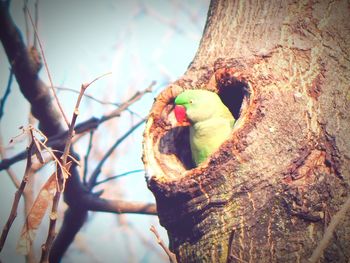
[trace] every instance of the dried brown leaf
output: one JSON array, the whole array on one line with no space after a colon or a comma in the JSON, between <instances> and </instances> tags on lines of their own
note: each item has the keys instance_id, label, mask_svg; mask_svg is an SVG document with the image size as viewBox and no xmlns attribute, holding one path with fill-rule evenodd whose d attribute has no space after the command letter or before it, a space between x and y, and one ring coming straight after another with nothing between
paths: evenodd
<instances>
[{"instance_id":1,"label":"dried brown leaf","mask_svg":"<svg viewBox=\"0 0 350 263\"><path fill-rule=\"evenodd\" d=\"M21 235L16 248L17 252L24 255L28 254L33 243L37 230L40 225L49 205L52 201L56 188L56 171L49 178L43 186L40 191L28 215L27 216L26 221L22 229Z\"/></svg>"}]
</instances>

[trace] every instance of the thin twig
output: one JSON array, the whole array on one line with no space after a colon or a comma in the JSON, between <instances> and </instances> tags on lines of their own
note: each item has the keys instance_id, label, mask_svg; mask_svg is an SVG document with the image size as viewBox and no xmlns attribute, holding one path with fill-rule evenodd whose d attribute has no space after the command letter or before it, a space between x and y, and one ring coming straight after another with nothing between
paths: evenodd
<instances>
[{"instance_id":1,"label":"thin twig","mask_svg":"<svg viewBox=\"0 0 350 263\"><path fill-rule=\"evenodd\" d=\"M43 164L39 162L39 164L32 164L32 174L29 176L28 181L23 193L24 208L23 209L24 216L30 215L29 214L32 206L34 202L34 188L35 178L33 175L42 169L48 161L46 160L45 159L45 164ZM25 262L28 263L33 263L37 262L33 246L29 249L27 256L26 254L25 256ZM28 124L34 127L35 125L35 119L31 113L29 113L28 116Z\"/></svg>"},{"instance_id":2,"label":"thin twig","mask_svg":"<svg viewBox=\"0 0 350 263\"><path fill-rule=\"evenodd\" d=\"M86 93L84 93L84 97L85 97L94 101L102 105L109 105L117 107L119 107L123 104L114 102L106 101L105 101L98 99L91 95ZM63 87L55 87L55 89L64 91L68 91L76 93L78 93L80 92L74 89ZM142 116L135 112L127 108L128 109L124 109L133 115L137 116L138 117L142 118Z\"/></svg>"},{"instance_id":3,"label":"thin twig","mask_svg":"<svg viewBox=\"0 0 350 263\"><path fill-rule=\"evenodd\" d=\"M112 180L118 179L118 178L126 176L132 174L142 172L144 172L144 169L137 169L139 170L134 170L123 173L118 175L112 176L109 177L103 180L96 182L95 185L96 186L100 184L102 184Z\"/></svg>"},{"instance_id":4,"label":"thin twig","mask_svg":"<svg viewBox=\"0 0 350 263\"><path fill-rule=\"evenodd\" d=\"M157 215L157 211L155 203L149 203L129 201L120 200L112 199L107 199L99 197L95 194L90 194L83 197L85 198L78 200L82 202L79 203L80 207L84 208L89 211L107 212L112 213L120 214L125 213L131 213L153 215Z\"/></svg>"},{"instance_id":5,"label":"thin twig","mask_svg":"<svg viewBox=\"0 0 350 263\"><path fill-rule=\"evenodd\" d=\"M50 155L54 160L55 162L64 173L68 173L68 170L61 164L59 159L55 156L54 151L55 151L57 150L52 150L45 145L46 144L38 140L37 141L41 146L45 148L45 149ZM76 162L76 161L73 157L72 159Z\"/></svg>"},{"instance_id":6,"label":"thin twig","mask_svg":"<svg viewBox=\"0 0 350 263\"><path fill-rule=\"evenodd\" d=\"M75 134L81 134L91 130L98 129L99 125L113 118L117 117L121 115L121 113L147 93L152 91L150 88L154 82L149 86L145 90L136 92L132 97L125 102L121 104L119 108L105 115L100 118L96 118L94 117L77 125L75 128ZM26 153L22 152L10 158L5 159L0 162L0 171L6 169L15 163L24 159L25 159ZM47 147L56 148L61 145L65 138L67 138L68 131L65 131L49 138L48 139Z\"/></svg>"},{"instance_id":7,"label":"thin twig","mask_svg":"<svg viewBox=\"0 0 350 263\"><path fill-rule=\"evenodd\" d=\"M28 3L28 0L24 0L24 4L23 9L25 21L25 28L26 34L27 46L30 46L30 34L28 20L28 14L26 12L27 7Z\"/></svg>"},{"instance_id":8,"label":"thin twig","mask_svg":"<svg viewBox=\"0 0 350 263\"><path fill-rule=\"evenodd\" d=\"M134 131L140 126L144 123L145 119L142 119L142 120L132 127L121 137L113 144L103 157L95 169L92 173L88 183L88 188L91 190L95 185L98 177L101 171L102 167L107 160L116 148Z\"/></svg>"},{"instance_id":9,"label":"thin twig","mask_svg":"<svg viewBox=\"0 0 350 263\"><path fill-rule=\"evenodd\" d=\"M54 87L52 79L48 66L44 52L41 41L38 34L37 29L35 25L29 10L27 6L25 6L25 8L30 19L36 38L38 42L43 60L44 64L49 80L51 89L53 93L55 100L64 119L67 125L67 127L70 127L70 124L68 120L60 103L55 90Z\"/></svg>"},{"instance_id":10,"label":"thin twig","mask_svg":"<svg viewBox=\"0 0 350 263\"><path fill-rule=\"evenodd\" d=\"M39 0L36 0L35 3L35 28L38 29L39 14L38 9ZM37 38L38 38L35 34L34 32L33 40L34 38L33 45L36 50L37 48Z\"/></svg>"},{"instance_id":11,"label":"thin twig","mask_svg":"<svg viewBox=\"0 0 350 263\"><path fill-rule=\"evenodd\" d=\"M6 223L2 231L2 233L0 239L0 253L5 243L8 233L11 227L13 222L15 219L17 215L17 210L19 202L25 188L28 178L29 175L31 171L31 163L32 165L31 157L32 153L31 152L34 144L34 140L32 140L27 150L27 161L24 175L20 185L17 191L16 191L10 214ZM33 139L33 135L31 132L32 137Z\"/></svg>"},{"instance_id":12,"label":"thin twig","mask_svg":"<svg viewBox=\"0 0 350 263\"><path fill-rule=\"evenodd\" d=\"M88 148L87 149L86 155L84 157L84 165L83 180L83 184L86 185L87 174L88 170L88 160L91 152L92 146L93 137L94 133L94 130L91 130L90 132Z\"/></svg>"},{"instance_id":13,"label":"thin twig","mask_svg":"<svg viewBox=\"0 0 350 263\"><path fill-rule=\"evenodd\" d=\"M349 196L345 203L341 206L340 210L334 215L330 223L326 229L326 230L322 239L319 243L317 247L313 252L311 257L308 260L308 262L313 263L315 263L319 261L319 260L322 256L324 251L327 247L332 237L335 230L338 225L344 218L346 214L350 207L350 196Z\"/></svg>"},{"instance_id":14,"label":"thin twig","mask_svg":"<svg viewBox=\"0 0 350 263\"><path fill-rule=\"evenodd\" d=\"M33 187L35 177L30 175L29 180L23 193L24 207L23 212L25 216L29 214L31 208L34 202L34 191ZM29 250L27 255L25 255L25 262L28 263L33 263L37 262L37 259L36 259L34 250L33 245Z\"/></svg>"},{"instance_id":15,"label":"thin twig","mask_svg":"<svg viewBox=\"0 0 350 263\"><path fill-rule=\"evenodd\" d=\"M85 97L99 103L100 104L105 105L109 105L119 107L120 105L121 104L113 102L107 101L105 101L98 99L91 95L87 93L84 93L84 97ZM63 91L67 91L79 94L81 92L77 90L72 88L62 87L55 87L56 90Z\"/></svg>"},{"instance_id":16,"label":"thin twig","mask_svg":"<svg viewBox=\"0 0 350 263\"><path fill-rule=\"evenodd\" d=\"M83 84L84 87L85 85L85 89L86 89L95 82L104 77L108 75L111 75L112 73L113 72L109 72L105 73L97 77L88 83L87 84Z\"/></svg>"},{"instance_id":17,"label":"thin twig","mask_svg":"<svg viewBox=\"0 0 350 263\"><path fill-rule=\"evenodd\" d=\"M127 102L123 103L119 108L113 111L106 115L102 116L103 117L99 120L102 122L103 122L110 119L115 117L118 116L131 105L144 96L144 94L152 92L152 88L156 83L154 80L145 90L138 92L136 92L134 96L130 98Z\"/></svg>"},{"instance_id":18,"label":"thin twig","mask_svg":"<svg viewBox=\"0 0 350 263\"><path fill-rule=\"evenodd\" d=\"M155 253L160 257L165 260L168 258L166 254L165 256L164 253L158 249L158 245L153 243L153 236L151 241L148 235L146 236L143 230L135 227L133 226L132 225L133 231L137 236L140 241L144 244L144 246L148 247L149 252L151 250ZM130 221L129 224L130 226Z\"/></svg>"},{"instance_id":19,"label":"thin twig","mask_svg":"<svg viewBox=\"0 0 350 263\"><path fill-rule=\"evenodd\" d=\"M151 225L150 230L152 232L153 232L157 240L157 242L163 249L168 256L171 263L177 263L176 255L169 250L169 249L164 243L154 225Z\"/></svg>"},{"instance_id":20,"label":"thin twig","mask_svg":"<svg viewBox=\"0 0 350 263\"><path fill-rule=\"evenodd\" d=\"M71 155L68 155L69 159L69 161L71 161L75 163L76 165L80 166L80 164L78 160ZM50 149L52 150L48 149L50 148L44 148L49 150L48 151L52 156L52 153L60 153L62 154L63 152L59 150ZM57 160L54 157L51 159ZM74 140L75 139L71 140L74 141ZM61 168L63 168L62 166ZM68 172L67 170L66 172ZM76 138L76 135L75 136Z\"/></svg>"},{"instance_id":21,"label":"thin twig","mask_svg":"<svg viewBox=\"0 0 350 263\"><path fill-rule=\"evenodd\" d=\"M6 89L3 97L0 101L0 121L2 117L4 112L4 107L7 99L11 91L11 87L13 79L13 71L14 70L10 69L10 73Z\"/></svg>"},{"instance_id":22,"label":"thin twig","mask_svg":"<svg viewBox=\"0 0 350 263\"><path fill-rule=\"evenodd\" d=\"M56 226L57 220L58 206L62 191L64 190L66 179L67 174L64 174L64 169L57 169L57 183L56 192L53 198L53 202L50 215L50 220L48 234L45 244L42 247L42 252L40 262L48 262L50 250L56 235ZM73 136L74 136L74 129L77 118L79 114L79 109L80 103L84 93L89 86L101 78L111 73L106 73L96 78L90 82L86 84L81 84L81 91L78 97L73 113L72 119L69 128L65 146L64 151L61 157L61 160L56 163L61 165L63 168L67 168L69 164L67 161L70 154L70 150ZM40 40L38 41L40 46Z\"/></svg>"}]
</instances>

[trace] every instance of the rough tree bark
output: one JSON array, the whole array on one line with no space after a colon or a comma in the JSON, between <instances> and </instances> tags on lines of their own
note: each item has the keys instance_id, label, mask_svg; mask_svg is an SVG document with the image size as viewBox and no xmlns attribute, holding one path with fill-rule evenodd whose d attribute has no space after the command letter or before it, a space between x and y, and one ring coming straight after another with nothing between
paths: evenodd
<instances>
[{"instance_id":1,"label":"rough tree bark","mask_svg":"<svg viewBox=\"0 0 350 263\"><path fill-rule=\"evenodd\" d=\"M350 82L350 1L237 1L212 0L208 14L208 18L197 54L183 77L167 88L155 101L147 123L144 138L144 161L148 174L148 184L156 199L160 222L167 229L170 241L170 247L180 262L306 262L324 234L325 228L349 195L350 169L350 142L349 138ZM238 119L230 138L205 164L191 170L186 127L176 127L172 110L173 99L181 89L202 88L217 91ZM347 262L350 258L350 222L349 213L338 227L322 257L321 262Z\"/></svg>"}]
</instances>

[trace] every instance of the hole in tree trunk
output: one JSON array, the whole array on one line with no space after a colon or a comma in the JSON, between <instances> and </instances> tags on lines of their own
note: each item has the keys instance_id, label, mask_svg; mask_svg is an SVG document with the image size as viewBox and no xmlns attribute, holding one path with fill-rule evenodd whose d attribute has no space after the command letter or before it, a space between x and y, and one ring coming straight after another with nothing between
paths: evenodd
<instances>
[{"instance_id":1,"label":"hole in tree trunk","mask_svg":"<svg viewBox=\"0 0 350 263\"><path fill-rule=\"evenodd\" d=\"M218 94L223 102L229 109L236 120L239 118L244 107L244 106L249 98L249 93L248 84L240 81L233 77L225 76L218 81L218 90L219 90Z\"/></svg>"},{"instance_id":2,"label":"hole in tree trunk","mask_svg":"<svg viewBox=\"0 0 350 263\"><path fill-rule=\"evenodd\" d=\"M159 145L159 151L164 154L171 156L172 155L176 156L185 170L189 170L195 167L195 166L192 160L190 147L189 134L189 127L174 127L165 133L160 140ZM170 166L171 162L167 162L167 166ZM174 171L177 168L175 167Z\"/></svg>"},{"instance_id":3,"label":"hole in tree trunk","mask_svg":"<svg viewBox=\"0 0 350 263\"><path fill-rule=\"evenodd\" d=\"M173 171L181 174L184 171L195 168L195 166L191 155L189 137L189 127L178 127L173 112L170 108L174 106L168 105L169 113L167 119L169 119L173 127L165 132L163 136L160 139L158 149L162 156L161 158L161 166L165 166L169 174ZM249 88L247 84L231 76L223 75L217 81L217 91L222 101L229 109L236 120L237 121L246 110L249 100Z\"/></svg>"}]
</instances>

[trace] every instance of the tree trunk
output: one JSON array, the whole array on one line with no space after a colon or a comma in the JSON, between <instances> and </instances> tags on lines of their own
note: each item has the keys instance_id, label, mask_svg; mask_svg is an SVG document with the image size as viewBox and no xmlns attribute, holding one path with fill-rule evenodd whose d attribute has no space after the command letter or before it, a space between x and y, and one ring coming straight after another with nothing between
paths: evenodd
<instances>
[{"instance_id":1,"label":"tree trunk","mask_svg":"<svg viewBox=\"0 0 350 263\"><path fill-rule=\"evenodd\" d=\"M350 170L350 116L350 46L350 1L277 1L213 0L210 5L207 21L198 51L184 76L160 94L155 101L147 123L144 138L144 161L148 176L148 184L156 199L160 222L167 229L170 241L170 248L176 255L179 262L306 262L320 241L326 228L349 194ZM238 120L235 125L232 135L208 161L196 168L191 166L187 127L176 127L172 107L174 98L182 89L209 89L217 92ZM350 258L350 220L349 211L336 230L321 258L321 262L347 262Z\"/></svg>"}]
</instances>

